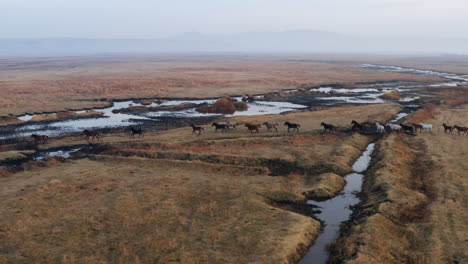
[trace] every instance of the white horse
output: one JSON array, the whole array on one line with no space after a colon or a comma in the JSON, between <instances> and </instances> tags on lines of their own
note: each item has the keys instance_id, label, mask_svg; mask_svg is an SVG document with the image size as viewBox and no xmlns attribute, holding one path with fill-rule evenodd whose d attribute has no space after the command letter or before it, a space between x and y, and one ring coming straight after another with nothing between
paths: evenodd
<instances>
[{"instance_id":1,"label":"white horse","mask_svg":"<svg viewBox=\"0 0 468 264\"><path fill-rule=\"evenodd\" d=\"M382 134L386 133L385 132L385 127L380 124L378 123L380 122L376 122L377 133Z\"/></svg>"},{"instance_id":2,"label":"white horse","mask_svg":"<svg viewBox=\"0 0 468 264\"><path fill-rule=\"evenodd\" d=\"M224 126L225 124L227 128L230 129L236 128L238 127L238 123L234 122L226 122L228 121L224 122Z\"/></svg>"},{"instance_id":3,"label":"white horse","mask_svg":"<svg viewBox=\"0 0 468 264\"><path fill-rule=\"evenodd\" d=\"M422 125L423 130L427 130L431 132L432 132L432 128L433 128L432 124L426 124L420 123L421 127Z\"/></svg>"},{"instance_id":4,"label":"white horse","mask_svg":"<svg viewBox=\"0 0 468 264\"><path fill-rule=\"evenodd\" d=\"M396 124L386 123L386 124L390 129L392 131L400 133L398 132L400 132L402 128L401 126Z\"/></svg>"}]
</instances>

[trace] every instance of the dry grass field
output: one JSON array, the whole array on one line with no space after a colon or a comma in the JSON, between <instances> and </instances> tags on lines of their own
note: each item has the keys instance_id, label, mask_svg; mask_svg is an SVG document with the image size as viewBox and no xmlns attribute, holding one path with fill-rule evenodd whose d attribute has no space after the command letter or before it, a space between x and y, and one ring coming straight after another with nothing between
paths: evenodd
<instances>
[{"instance_id":1,"label":"dry grass field","mask_svg":"<svg viewBox=\"0 0 468 264\"><path fill-rule=\"evenodd\" d=\"M227 57L188 57L90 57L15 59L0 59L0 89L3 95L0 99L0 117L12 114L17 115L25 113L61 111L67 109L79 109L109 105L109 102L95 100L98 99L113 99L167 97L209 97L270 92L294 88L303 85L314 86L324 84L350 84L366 82L401 80L418 81L437 81L441 79L435 77L393 73L385 73L368 70L352 65L323 63L284 57L271 58Z\"/></svg>"},{"instance_id":2,"label":"dry grass field","mask_svg":"<svg viewBox=\"0 0 468 264\"><path fill-rule=\"evenodd\" d=\"M467 104L452 106L429 106L408 117L408 122L421 122L435 125L433 133L419 133L415 138L404 135L392 135L379 142L375 158L376 162L368 173L363 192L364 202L356 216L333 248L334 256L332 263L368 263L467 263L468 219L466 190L468 186L467 176L468 166L466 155L468 148L468 135L445 134L441 126L442 122L452 125L468 126L466 115L468 108Z\"/></svg>"},{"instance_id":3,"label":"dry grass field","mask_svg":"<svg viewBox=\"0 0 468 264\"><path fill-rule=\"evenodd\" d=\"M340 107L311 112L306 111L271 116L236 118L235 121L251 122L274 121L282 124L286 120L303 124L300 133L287 133L283 126L278 133L264 131L252 135L243 128L223 133L215 133L210 126L205 126L205 135L193 136L189 127L167 131L146 133L145 137L132 139L128 134L106 134L99 147L68 160L29 161L16 170L4 168L0 180L0 263L296 263L320 230L320 222L303 214L311 211L298 201L304 201L304 192L317 193L329 190L339 191L344 183L333 178L334 173L342 176L351 170L351 164L374 138L345 131L351 119L363 121L388 120L401 109L397 104ZM62 137L53 139L48 146L40 146L40 149L87 143L82 138ZM342 132L321 135L320 123L325 117L327 121L341 126ZM2 146L3 150L13 151L15 146Z\"/></svg>"}]
</instances>

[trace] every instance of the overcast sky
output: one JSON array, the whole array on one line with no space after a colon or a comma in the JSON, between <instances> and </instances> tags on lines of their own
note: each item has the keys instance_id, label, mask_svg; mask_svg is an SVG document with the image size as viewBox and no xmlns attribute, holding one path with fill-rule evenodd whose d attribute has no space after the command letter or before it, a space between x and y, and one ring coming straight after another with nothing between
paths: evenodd
<instances>
[{"instance_id":1,"label":"overcast sky","mask_svg":"<svg viewBox=\"0 0 468 264\"><path fill-rule=\"evenodd\" d=\"M318 30L357 35L378 36L401 36L464 37L468 36L468 0L166 0L162 1L158 0L0 0L0 38L40 38L63 37L92 38L158 38L176 35L185 32L217 33L226 33L258 31Z\"/></svg>"}]
</instances>

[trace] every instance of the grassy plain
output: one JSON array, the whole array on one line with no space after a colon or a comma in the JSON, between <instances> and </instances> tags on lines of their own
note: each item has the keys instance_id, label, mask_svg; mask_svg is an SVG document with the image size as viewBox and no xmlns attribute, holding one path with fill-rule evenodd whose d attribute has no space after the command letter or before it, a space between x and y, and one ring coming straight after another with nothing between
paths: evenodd
<instances>
[{"instance_id":1,"label":"grassy plain","mask_svg":"<svg viewBox=\"0 0 468 264\"><path fill-rule=\"evenodd\" d=\"M283 126L278 133L265 131L252 135L243 128L223 133L215 133L210 126L205 126L205 135L193 136L189 127L167 131L146 133L145 137L132 139L128 134L106 134L98 148L74 159L63 161L55 159L25 163L18 169L4 169L0 178L0 262L27 263L130 263L296 263L320 231L320 222L302 214L311 210L295 204L305 199L303 192L319 192L323 189L340 189L344 184L329 176L330 172L342 176L351 170L351 164L373 138L348 132L350 118L362 121L388 120L400 110L397 104L340 107L311 112L307 111L271 116L236 118L245 122L275 121L281 123L288 121L302 123L301 133L287 133ZM74 137L53 138L48 146L41 145L40 149L86 143L83 139ZM342 132L322 135L319 124L325 117L328 122L341 126ZM2 149L15 148L3 145Z\"/></svg>"},{"instance_id":2,"label":"grassy plain","mask_svg":"<svg viewBox=\"0 0 468 264\"><path fill-rule=\"evenodd\" d=\"M192 57L150 57L84 57L17 59L0 59L0 90L2 94L0 101L0 116L5 116L10 114L19 115L24 113L49 112L105 106L111 103L97 99L151 98L156 97L192 97L196 98L271 92L305 86L315 86L323 84L350 84L368 82L400 80L419 81L436 81L441 79L435 77L393 73L382 73L361 68L357 65L316 62L312 60L298 60L293 57L238 57L234 56Z\"/></svg>"}]
</instances>

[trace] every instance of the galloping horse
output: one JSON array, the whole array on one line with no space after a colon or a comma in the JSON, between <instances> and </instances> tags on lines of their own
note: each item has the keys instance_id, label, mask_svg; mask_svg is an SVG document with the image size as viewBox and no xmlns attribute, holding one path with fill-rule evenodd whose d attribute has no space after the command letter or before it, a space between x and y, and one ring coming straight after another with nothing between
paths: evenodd
<instances>
[{"instance_id":1,"label":"galloping horse","mask_svg":"<svg viewBox=\"0 0 468 264\"><path fill-rule=\"evenodd\" d=\"M36 142L37 143L41 143L45 144L48 143L48 139L49 137L45 135L41 135L33 134L31 136Z\"/></svg>"},{"instance_id":2,"label":"galloping horse","mask_svg":"<svg viewBox=\"0 0 468 264\"><path fill-rule=\"evenodd\" d=\"M377 133L382 134L386 133L385 132L385 127L378 122L376 122L376 129Z\"/></svg>"},{"instance_id":3,"label":"galloping horse","mask_svg":"<svg viewBox=\"0 0 468 264\"><path fill-rule=\"evenodd\" d=\"M454 129L457 129L458 133L459 136L461 131L462 132L464 133L462 134L467 134L468 132L468 127L461 127L456 125L455 124Z\"/></svg>"},{"instance_id":4,"label":"galloping horse","mask_svg":"<svg viewBox=\"0 0 468 264\"><path fill-rule=\"evenodd\" d=\"M261 126L262 125L258 125L247 123L243 126L247 127L248 131L251 131L249 132L254 133L254 131L257 133L259 133L259 129Z\"/></svg>"},{"instance_id":5,"label":"galloping horse","mask_svg":"<svg viewBox=\"0 0 468 264\"><path fill-rule=\"evenodd\" d=\"M423 126L421 124L417 124L413 123L411 125L415 128L415 132L419 131L417 130L419 129L422 134Z\"/></svg>"},{"instance_id":6,"label":"galloping horse","mask_svg":"<svg viewBox=\"0 0 468 264\"><path fill-rule=\"evenodd\" d=\"M433 128L432 124L427 124L419 123L422 127L423 130L427 130L431 132L432 132L432 128Z\"/></svg>"},{"instance_id":7,"label":"galloping horse","mask_svg":"<svg viewBox=\"0 0 468 264\"><path fill-rule=\"evenodd\" d=\"M449 126L444 123L443 124L442 126L444 127L444 133L448 133L446 132L449 131L451 135L452 133L454 128L451 126Z\"/></svg>"},{"instance_id":8,"label":"galloping horse","mask_svg":"<svg viewBox=\"0 0 468 264\"><path fill-rule=\"evenodd\" d=\"M272 129L275 129L275 133L276 132L278 131L277 126L278 128L278 123L273 123L271 124L267 122L264 122L263 124L267 129L267 131L272 131Z\"/></svg>"},{"instance_id":9,"label":"galloping horse","mask_svg":"<svg viewBox=\"0 0 468 264\"><path fill-rule=\"evenodd\" d=\"M215 122L213 122L212 125L213 126L215 127L215 132L217 132L219 128L222 131L220 132L225 132L227 128L228 127L224 124L219 124Z\"/></svg>"},{"instance_id":10,"label":"galloping horse","mask_svg":"<svg viewBox=\"0 0 468 264\"><path fill-rule=\"evenodd\" d=\"M143 130L140 128L133 128L131 125L130 128L132 135L133 139L134 138L136 134L137 135L140 137L144 136Z\"/></svg>"},{"instance_id":11,"label":"galloping horse","mask_svg":"<svg viewBox=\"0 0 468 264\"><path fill-rule=\"evenodd\" d=\"M228 129L238 128L238 124L235 122L224 122L224 126L225 124Z\"/></svg>"},{"instance_id":12,"label":"galloping horse","mask_svg":"<svg viewBox=\"0 0 468 264\"><path fill-rule=\"evenodd\" d=\"M400 125L405 132L408 131L409 131L411 135L412 135L414 131L414 127L413 126L409 126L402 124L400 124Z\"/></svg>"},{"instance_id":13,"label":"galloping horse","mask_svg":"<svg viewBox=\"0 0 468 264\"><path fill-rule=\"evenodd\" d=\"M195 134L196 131L198 131L198 136L201 135L202 131L204 131L204 128L200 126L196 126L193 124L189 125L191 126L193 130L192 133L193 134Z\"/></svg>"},{"instance_id":14,"label":"galloping horse","mask_svg":"<svg viewBox=\"0 0 468 264\"><path fill-rule=\"evenodd\" d=\"M93 131L85 130L81 133L85 135L85 139L89 141L91 137L91 139L92 141L95 137L98 141L100 139L100 135L97 131Z\"/></svg>"},{"instance_id":15,"label":"galloping horse","mask_svg":"<svg viewBox=\"0 0 468 264\"><path fill-rule=\"evenodd\" d=\"M353 131L363 131L364 128L363 125L354 120L352 120L351 125L353 125L352 128Z\"/></svg>"},{"instance_id":16,"label":"galloping horse","mask_svg":"<svg viewBox=\"0 0 468 264\"><path fill-rule=\"evenodd\" d=\"M299 132L300 125L298 124L287 122L286 123L285 121L284 126L287 126L288 128L288 132L290 132L290 129L293 129L293 133L295 131Z\"/></svg>"},{"instance_id":17,"label":"galloping horse","mask_svg":"<svg viewBox=\"0 0 468 264\"><path fill-rule=\"evenodd\" d=\"M328 131L327 130L330 132L336 131L336 127L335 126L331 124L327 124L323 122L322 121L321 126L325 127L324 128L324 133Z\"/></svg>"},{"instance_id":18,"label":"galloping horse","mask_svg":"<svg viewBox=\"0 0 468 264\"><path fill-rule=\"evenodd\" d=\"M400 132L402 128L401 126L396 124L386 123L386 127L387 126L391 129L389 130L395 132L399 133Z\"/></svg>"}]
</instances>

